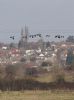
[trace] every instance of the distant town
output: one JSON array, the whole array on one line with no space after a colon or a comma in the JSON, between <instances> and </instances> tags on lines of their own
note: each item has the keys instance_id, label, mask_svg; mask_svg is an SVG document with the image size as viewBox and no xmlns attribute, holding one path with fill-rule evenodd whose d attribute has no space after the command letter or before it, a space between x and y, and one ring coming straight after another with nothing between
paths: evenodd
<instances>
[{"instance_id":1,"label":"distant town","mask_svg":"<svg viewBox=\"0 0 74 100\"><path fill-rule=\"evenodd\" d=\"M61 83L65 85L62 86L65 87L66 87L66 84L69 84L67 83L64 84L64 83L65 82L71 82L73 84L74 81L73 78L74 80L74 36L69 36L65 41L61 41L57 42L53 41L52 42L48 41L45 42L42 37L41 34L28 35L28 29L26 26L24 30L23 28L21 31L21 37L18 43L14 43L15 37L14 35L10 36L10 39L14 41L10 43L0 43L0 76L1 82L5 82L1 84L0 83L0 87L2 84L2 90L4 89L14 90L14 87L16 91L17 90L19 89L19 85L20 83L20 89L27 89L32 87L32 89L35 88L41 89L41 87L46 89L51 88L52 88L50 84L49 87L46 83L49 82L54 82L54 83L58 82L60 86L60 82ZM28 41L28 37L32 38L39 37L38 41L36 42L30 42ZM55 38L58 39L64 38L64 36L60 34L61 35L55 35ZM56 86L52 83L54 88L58 87L57 83ZM70 87L67 88L73 88L74 85L71 85L70 83ZM46 84L44 88L44 86L42 82L46 82L45 84ZM46 35L46 37L50 37L50 35ZM30 82L27 84L23 82L25 82ZM21 81L20 79L22 79L22 83ZM19 83L17 84L17 80ZM34 86L33 84L34 84L36 85ZM5 85L8 84L10 85ZM12 80L12 84L11 82ZM15 84L14 83L15 80ZM36 82L34 83L32 82ZM40 83L37 83L38 82ZM33 86L30 86L31 85ZM61 89L61 86L60 87Z\"/></svg>"},{"instance_id":2,"label":"distant town","mask_svg":"<svg viewBox=\"0 0 74 100\"><path fill-rule=\"evenodd\" d=\"M3 66L5 66L9 64L15 65L13 64L22 63L20 64L24 63L25 68L34 68L36 69L42 66L42 65L45 66L41 68L48 70L46 71L50 71L55 63L58 63L58 65L65 68L67 65L69 61L67 63L67 58L70 51L74 56L74 36L69 36L66 41L56 42L48 42L50 41L44 42L44 41L41 36L41 34L31 35L29 37L32 38L36 37L37 36L41 38L36 42L28 42L28 32L28 27L25 27L25 29L22 29L21 32L21 37L19 43L17 43L17 44L13 42L13 43L8 44L0 43L0 64ZM64 36L58 35L56 35L55 38L64 38ZM15 38L14 36L10 36L10 37L13 41ZM46 35L46 37L50 37L50 35Z\"/></svg>"}]
</instances>

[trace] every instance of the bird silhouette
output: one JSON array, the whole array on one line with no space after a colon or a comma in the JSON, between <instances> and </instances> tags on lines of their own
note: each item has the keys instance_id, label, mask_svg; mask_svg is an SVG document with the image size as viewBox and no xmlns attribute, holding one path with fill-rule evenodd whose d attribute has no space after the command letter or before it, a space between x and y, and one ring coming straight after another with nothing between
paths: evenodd
<instances>
[{"instance_id":1,"label":"bird silhouette","mask_svg":"<svg viewBox=\"0 0 74 100\"><path fill-rule=\"evenodd\" d=\"M10 36L10 38L14 40L16 38L14 36Z\"/></svg>"}]
</instances>

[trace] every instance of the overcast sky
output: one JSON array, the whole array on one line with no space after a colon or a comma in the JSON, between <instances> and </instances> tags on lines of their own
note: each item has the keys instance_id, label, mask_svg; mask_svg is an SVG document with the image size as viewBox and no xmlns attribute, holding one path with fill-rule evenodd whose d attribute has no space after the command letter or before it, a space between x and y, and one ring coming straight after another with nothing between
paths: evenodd
<instances>
[{"instance_id":1,"label":"overcast sky","mask_svg":"<svg viewBox=\"0 0 74 100\"><path fill-rule=\"evenodd\" d=\"M21 30L22 27L25 27L26 24L29 28L29 32L34 33L36 32L37 34L38 32L47 33L55 32L56 33L61 32L65 33L69 32L67 33L72 33L73 35L74 31L74 0L0 0L0 41L5 41L7 42L12 40L9 39L9 35L14 32L15 33L17 38L16 40L18 40L19 36L19 34Z\"/></svg>"}]
</instances>

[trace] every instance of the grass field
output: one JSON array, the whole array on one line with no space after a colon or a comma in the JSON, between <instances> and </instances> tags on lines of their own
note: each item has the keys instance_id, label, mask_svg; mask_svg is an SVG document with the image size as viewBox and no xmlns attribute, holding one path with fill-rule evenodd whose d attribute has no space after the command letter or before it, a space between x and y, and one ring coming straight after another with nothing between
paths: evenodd
<instances>
[{"instance_id":1,"label":"grass field","mask_svg":"<svg viewBox=\"0 0 74 100\"><path fill-rule=\"evenodd\" d=\"M71 91L66 91L60 90L62 91L25 91L17 92L19 91L13 92L7 92L9 91L5 92L0 92L0 100L74 100L74 91L69 92Z\"/></svg>"}]
</instances>

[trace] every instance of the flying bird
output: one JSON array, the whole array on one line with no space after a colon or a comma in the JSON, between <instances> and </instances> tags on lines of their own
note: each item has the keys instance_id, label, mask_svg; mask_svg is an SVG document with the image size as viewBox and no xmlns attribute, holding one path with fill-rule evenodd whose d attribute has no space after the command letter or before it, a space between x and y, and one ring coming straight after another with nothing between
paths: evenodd
<instances>
[{"instance_id":1,"label":"flying bird","mask_svg":"<svg viewBox=\"0 0 74 100\"><path fill-rule=\"evenodd\" d=\"M14 40L16 38L14 36L10 36L10 38Z\"/></svg>"},{"instance_id":2,"label":"flying bird","mask_svg":"<svg viewBox=\"0 0 74 100\"><path fill-rule=\"evenodd\" d=\"M60 38L58 39L63 38L64 38L64 36L58 35L56 35L55 38Z\"/></svg>"},{"instance_id":3,"label":"flying bird","mask_svg":"<svg viewBox=\"0 0 74 100\"><path fill-rule=\"evenodd\" d=\"M46 37L50 37L50 35L46 35Z\"/></svg>"}]
</instances>

